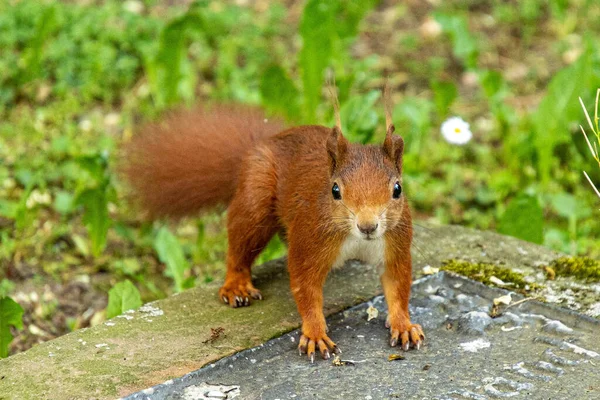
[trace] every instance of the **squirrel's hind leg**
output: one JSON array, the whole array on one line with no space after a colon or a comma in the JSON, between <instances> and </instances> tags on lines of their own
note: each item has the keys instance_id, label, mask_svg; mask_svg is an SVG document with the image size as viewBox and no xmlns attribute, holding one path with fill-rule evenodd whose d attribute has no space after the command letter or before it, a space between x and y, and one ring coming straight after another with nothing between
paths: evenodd
<instances>
[{"instance_id":1,"label":"squirrel's hind leg","mask_svg":"<svg viewBox=\"0 0 600 400\"><path fill-rule=\"evenodd\" d=\"M262 299L262 293L253 286L251 279L251 268L254 261L271 239L280 229L277 218L273 213L273 192L275 188L275 182L271 182L272 177L264 163L259 162L251 165L245 180L240 182L238 189L228 208L228 247L226 276L224 285L219 289L219 298L225 303L235 308L249 305L252 299Z\"/></svg>"}]
</instances>

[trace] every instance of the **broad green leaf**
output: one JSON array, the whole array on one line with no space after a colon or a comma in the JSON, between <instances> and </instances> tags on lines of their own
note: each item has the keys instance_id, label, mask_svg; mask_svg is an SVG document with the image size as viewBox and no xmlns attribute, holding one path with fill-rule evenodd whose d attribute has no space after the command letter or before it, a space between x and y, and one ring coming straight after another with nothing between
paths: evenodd
<instances>
[{"instance_id":1,"label":"broad green leaf","mask_svg":"<svg viewBox=\"0 0 600 400\"><path fill-rule=\"evenodd\" d=\"M185 287L184 283L185 279L185 271L189 269L189 265L185 257L182 246L174 235L170 231L167 227L162 227L159 231L154 242L154 247L158 254L160 261L167 265L166 275L174 279L175 283L175 290L178 292L182 291Z\"/></svg>"},{"instance_id":2,"label":"broad green leaf","mask_svg":"<svg viewBox=\"0 0 600 400\"><path fill-rule=\"evenodd\" d=\"M290 120L295 120L299 118L300 111L298 106L299 92L282 67L276 65L272 65L266 69L261 78L260 89L262 99L262 103L269 111L287 116Z\"/></svg>"},{"instance_id":3,"label":"broad green leaf","mask_svg":"<svg viewBox=\"0 0 600 400\"><path fill-rule=\"evenodd\" d=\"M23 325L22 320L23 310L20 305L9 297L0 297L0 358L4 358L8 357L8 347L13 338L10 329L11 325L17 329L22 329Z\"/></svg>"},{"instance_id":4,"label":"broad green leaf","mask_svg":"<svg viewBox=\"0 0 600 400\"><path fill-rule=\"evenodd\" d=\"M433 110L433 104L428 100L416 97L408 97L396 105L393 110L393 118L397 133L403 136L406 144L405 153L412 153L419 154L426 136L431 126L431 113Z\"/></svg>"},{"instance_id":5,"label":"broad green leaf","mask_svg":"<svg viewBox=\"0 0 600 400\"><path fill-rule=\"evenodd\" d=\"M372 0L309 0L304 9L300 24L300 33L303 40L303 45L299 55L299 64L302 74L305 120L310 123L316 121L316 109L320 100L325 68L330 65L332 58L344 59L347 53L340 45L340 39L350 39L357 34L359 22L376 3Z\"/></svg>"},{"instance_id":6,"label":"broad green leaf","mask_svg":"<svg viewBox=\"0 0 600 400\"><path fill-rule=\"evenodd\" d=\"M557 193L559 194L552 195L550 199L550 203L552 207L555 212L563 217L568 218L579 218L583 217L588 216L591 212L590 208L583 203L577 201L576 197L570 194L566 193Z\"/></svg>"},{"instance_id":7,"label":"broad green leaf","mask_svg":"<svg viewBox=\"0 0 600 400\"><path fill-rule=\"evenodd\" d=\"M107 319L109 319L122 314L126 311L136 309L142 305L141 297L139 291L131 281L125 279L125 281L117 283L113 288L109 290L108 305L107 304L106 315Z\"/></svg>"},{"instance_id":8,"label":"broad green leaf","mask_svg":"<svg viewBox=\"0 0 600 400\"><path fill-rule=\"evenodd\" d=\"M515 237L520 239L539 244L543 243L543 234L544 220L543 211L536 197L521 194L510 201L505 212L500 219L498 229L500 233Z\"/></svg>"},{"instance_id":9,"label":"broad green leaf","mask_svg":"<svg viewBox=\"0 0 600 400\"><path fill-rule=\"evenodd\" d=\"M302 73L304 100L304 108L307 123L313 123L316 119L316 109L320 99L324 70L330 63L336 38L335 23L335 18L337 10L337 1L321 0L309 0L305 6L300 24L300 33L303 40L303 45L299 55L299 63Z\"/></svg>"},{"instance_id":10,"label":"broad green leaf","mask_svg":"<svg viewBox=\"0 0 600 400\"><path fill-rule=\"evenodd\" d=\"M340 110L340 117L342 125L342 130L349 139L354 142L367 143L372 137L378 122L378 115L375 109L375 104L379 98L381 93L377 90L373 90L363 96L355 96L345 103Z\"/></svg>"},{"instance_id":11,"label":"broad green leaf","mask_svg":"<svg viewBox=\"0 0 600 400\"><path fill-rule=\"evenodd\" d=\"M214 17L208 20L204 12L206 5L202 2L198 2L191 6L188 12L182 16L174 19L162 29L157 52L146 59L146 69L150 86L157 106L162 107L170 106L181 100L189 101L193 99L197 78L197 74L188 57L187 45L191 32L204 32L212 43L216 38L226 34L220 21Z\"/></svg>"},{"instance_id":12,"label":"broad green leaf","mask_svg":"<svg viewBox=\"0 0 600 400\"><path fill-rule=\"evenodd\" d=\"M108 230L110 226L110 220L108 212L108 204L106 188L101 187L93 189L87 189L80 194L77 199L77 204L84 206L83 222L87 229L90 238L92 255L97 258L102 252L106 245Z\"/></svg>"}]
</instances>

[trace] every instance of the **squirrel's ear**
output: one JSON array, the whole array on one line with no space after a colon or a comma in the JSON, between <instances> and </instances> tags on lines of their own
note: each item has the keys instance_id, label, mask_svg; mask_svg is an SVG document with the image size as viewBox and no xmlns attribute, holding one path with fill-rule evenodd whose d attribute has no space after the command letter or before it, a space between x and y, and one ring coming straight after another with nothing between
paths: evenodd
<instances>
[{"instance_id":1,"label":"squirrel's ear","mask_svg":"<svg viewBox=\"0 0 600 400\"><path fill-rule=\"evenodd\" d=\"M348 146L348 141L343 135L341 131L338 126L332 127L332 129L329 137L327 141L326 146L329 157L330 173L332 173L336 170L343 160L346 154Z\"/></svg>"},{"instance_id":2,"label":"squirrel's ear","mask_svg":"<svg viewBox=\"0 0 600 400\"><path fill-rule=\"evenodd\" d=\"M386 136L383 145L383 150L385 155L393 162L397 169L400 174L402 171L402 159L404 148L404 141L402 137L398 135L394 135L395 128L393 124L389 124L387 128Z\"/></svg>"}]
</instances>

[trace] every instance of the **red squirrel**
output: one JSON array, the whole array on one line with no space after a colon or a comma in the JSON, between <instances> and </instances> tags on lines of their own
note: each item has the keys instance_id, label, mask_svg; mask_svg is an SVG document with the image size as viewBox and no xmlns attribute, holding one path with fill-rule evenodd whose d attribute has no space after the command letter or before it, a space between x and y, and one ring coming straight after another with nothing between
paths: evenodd
<instances>
[{"instance_id":1,"label":"red squirrel","mask_svg":"<svg viewBox=\"0 0 600 400\"><path fill-rule=\"evenodd\" d=\"M402 188L402 160L404 145L402 137L395 135L390 113L386 104L387 132L383 144L373 145L352 144L343 136L339 122L334 128L312 125L283 130L280 121L267 121L259 110L237 106L216 106L211 108L173 113L160 123L147 126L126 147L125 175L139 201L152 217L179 217L199 212L220 204L228 204L227 224L228 236L227 270L224 284L218 292L220 300L232 307L248 306L254 300L262 299L261 293L251 282L251 269L253 262L275 234L279 233L288 243L288 266L291 288L302 322L302 332L298 348L314 362L316 349L325 360L340 350L328 336L323 309L323 285L330 269L354 258L383 267L381 281L389 310L386 325L390 330L390 346L400 344L404 350L421 347L424 337L421 326L410 322L408 305L412 279L411 256L412 225L411 212Z\"/></svg>"}]
</instances>

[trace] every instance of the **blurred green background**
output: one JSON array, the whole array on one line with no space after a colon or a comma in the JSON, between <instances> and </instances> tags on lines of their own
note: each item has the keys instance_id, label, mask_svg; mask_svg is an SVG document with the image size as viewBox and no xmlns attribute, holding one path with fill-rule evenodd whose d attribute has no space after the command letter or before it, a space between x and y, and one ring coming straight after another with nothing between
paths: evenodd
<instances>
[{"instance_id":1,"label":"blurred green background","mask_svg":"<svg viewBox=\"0 0 600 400\"><path fill-rule=\"evenodd\" d=\"M600 182L600 173L578 127L587 123L577 97L582 97L592 116L596 88L600 87L600 2L593 0L480 0L346 1L342 0L132 1L69 1L9 0L0 2L0 296L9 296L23 306L25 329L19 331L9 350L13 353L78 328L96 324L133 304L154 299L223 277L226 234L222 212L175 223L145 223L124 199L125 191L115 172L120 146L132 136L140 122L157 119L168 108L219 101L257 104L295 124L309 123L334 124L325 81L333 72L339 92L344 132L356 142L381 141L385 132L380 90L387 75L393 89L395 125L406 141L404 183L417 219L503 232L571 254L600 258L598 199L581 173L586 170L594 182ZM464 146L449 144L440 134L440 124L455 114L469 122L474 138ZM282 244L275 239L258 262L286 254ZM421 258L435 250L435 243L418 243ZM111 304L106 312L107 292L111 291Z\"/></svg>"}]
</instances>

